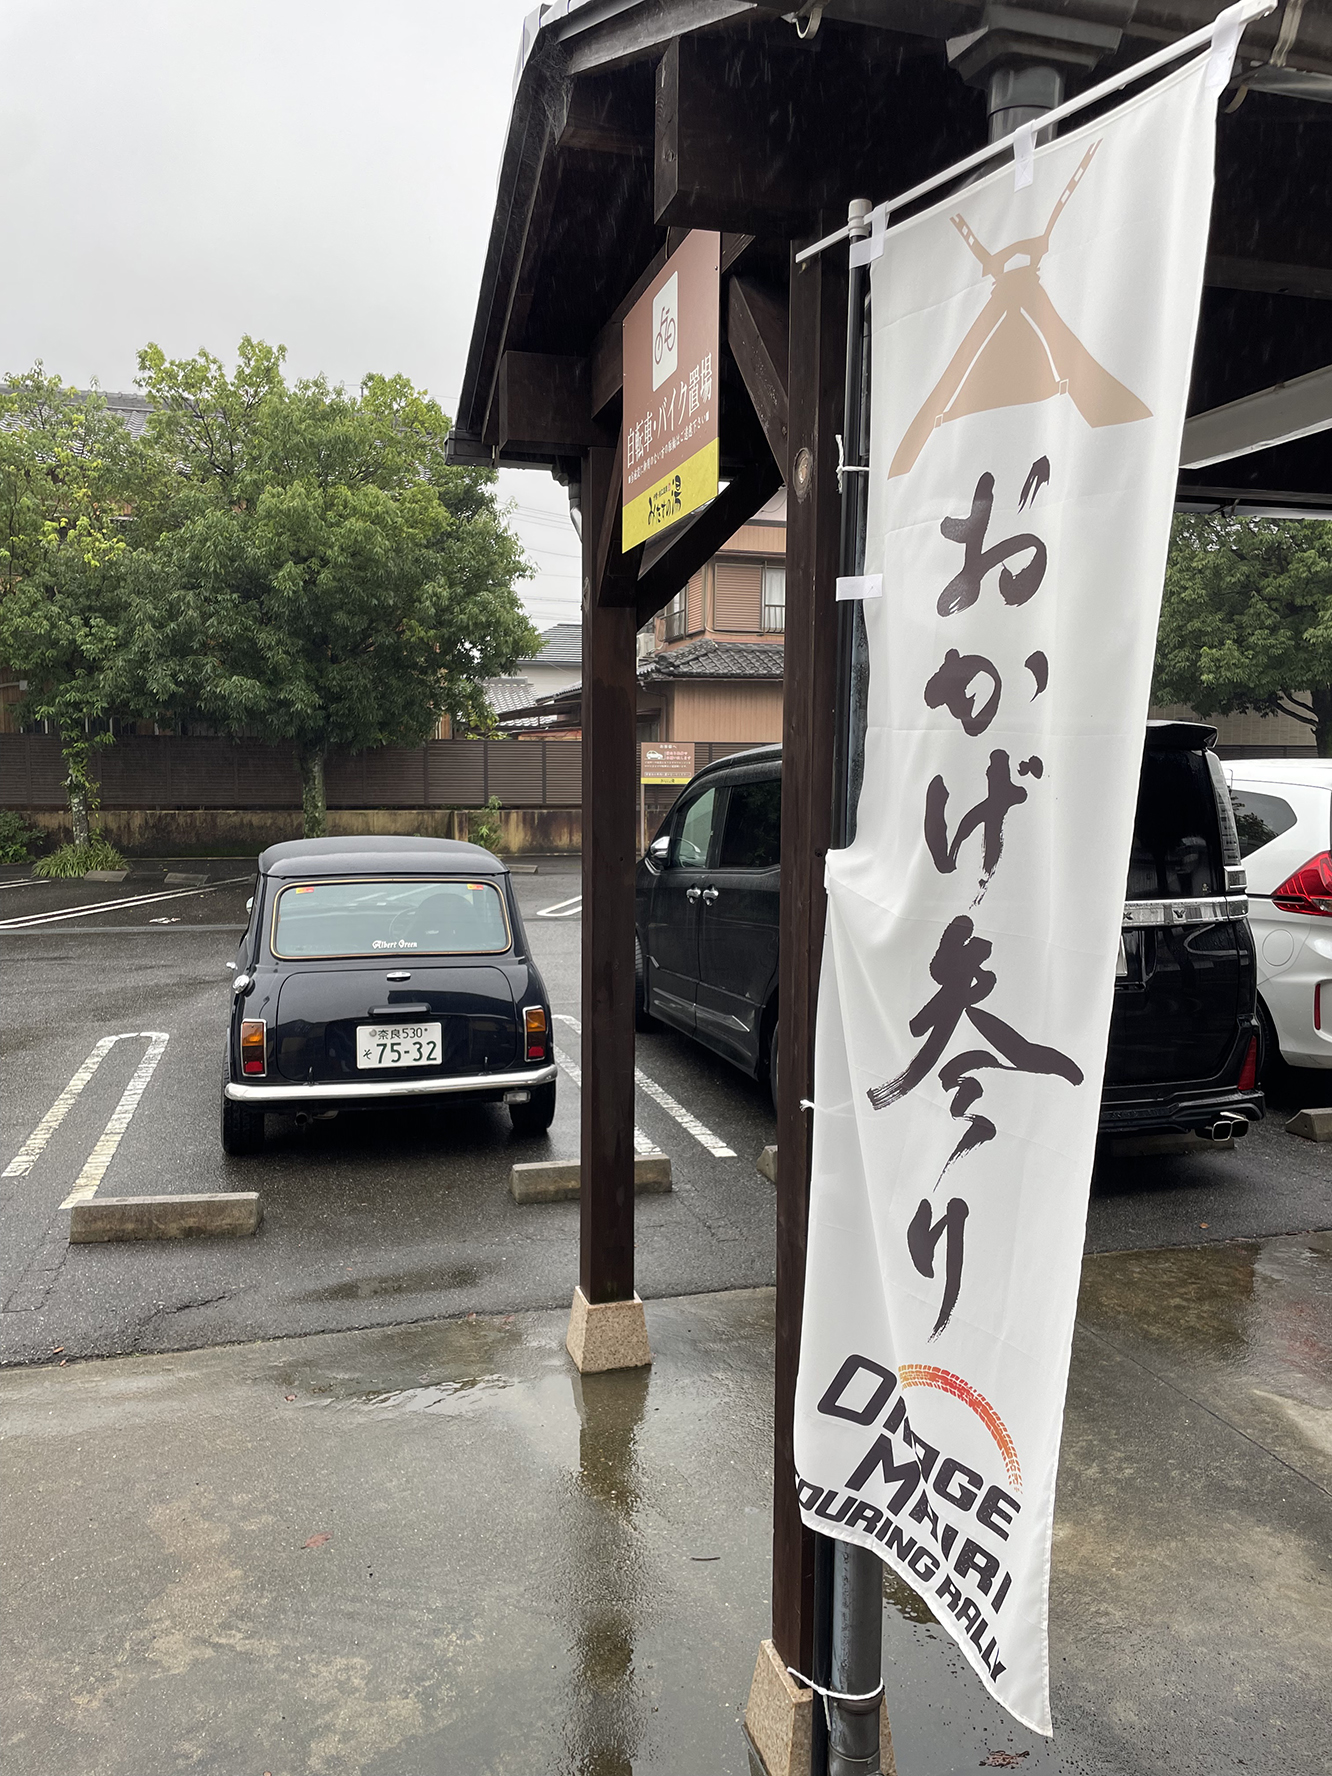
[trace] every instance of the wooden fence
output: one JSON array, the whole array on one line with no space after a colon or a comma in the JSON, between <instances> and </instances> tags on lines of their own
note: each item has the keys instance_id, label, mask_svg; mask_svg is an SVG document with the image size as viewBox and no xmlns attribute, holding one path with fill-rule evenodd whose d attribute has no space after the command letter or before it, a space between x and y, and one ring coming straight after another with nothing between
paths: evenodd
<instances>
[{"instance_id":1,"label":"wooden fence","mask_svg":"<svg viewBox=\"0 0 1332 1776\"><path fill-rule=\"evenodd\" d=\"M331 755L326 768L326 795L329 808L478 808L494 796L507 808L577 807L581 805L581 742L576 740L431 740L420 747ZM101 806L107 809L293 809L301 807L300 780L291 747L216 738L136 736L94 751L94 769L100 783ZM64 771L58 737L42 734L0 734L0 806L35 809L65 807ZM752 743L694 742L694 769Z\"/></svg>"}]
</instances>

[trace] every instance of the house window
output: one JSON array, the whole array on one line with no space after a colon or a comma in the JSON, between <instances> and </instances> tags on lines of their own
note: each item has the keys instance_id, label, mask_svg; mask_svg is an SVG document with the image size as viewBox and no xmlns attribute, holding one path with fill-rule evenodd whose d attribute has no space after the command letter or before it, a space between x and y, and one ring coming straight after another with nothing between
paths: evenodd
<instances>
[{"instance_id":1,"label":"house window","mask_svg":"<svg viewBox=\"0 0 1332 1776\"><path fill-rule=\"evenodd\" d=\"M785 565L771 565L765 564L763 568L762 603L762 628L764 632L783 632L785 623Z\"/></svg>"},{"instance_id":2,"label":"house window","mask_svg":"<svg viewBox=\"0 0 1332 1776\"><path fill-rule=\"evenodd\" d=\"M682 588L667 605L664 612L664 638L668 642L683 638L686 632L687 615L686 610L687 589Z\"/></svg>"}]
</instances>

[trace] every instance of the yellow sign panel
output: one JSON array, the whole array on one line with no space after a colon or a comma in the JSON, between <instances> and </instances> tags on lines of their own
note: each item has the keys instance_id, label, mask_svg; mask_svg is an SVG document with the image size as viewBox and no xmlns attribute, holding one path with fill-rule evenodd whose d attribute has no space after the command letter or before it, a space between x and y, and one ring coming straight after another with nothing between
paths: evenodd
<instances>
[{"instance_id":1,"label":"yellow sign panel","mask_svg":"<svg viewBox=\"0 0 1332 1776\"><path fill-rule=\"evenodd\" d=\"M652 538L679 519L716 497L719 489L719 441L715 438L623 508L623 548L627 549Z\"/></svg>"}]
</instances>

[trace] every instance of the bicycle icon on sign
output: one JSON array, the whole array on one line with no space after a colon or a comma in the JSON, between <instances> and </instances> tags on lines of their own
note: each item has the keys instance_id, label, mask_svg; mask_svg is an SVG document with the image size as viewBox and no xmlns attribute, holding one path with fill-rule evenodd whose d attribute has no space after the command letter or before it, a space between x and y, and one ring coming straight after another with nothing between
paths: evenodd
<instances>
[{"instance_id":1,"label":"bicycle icon on sign","mask_svg":"<svg viewBox=\"0 0 1332 1776\"><path fill-rule=\"evenodd\" d=\"M653 341L651 379L654 392L675 373L678 367L678 333L679 299L678 275L673 273L653 299L651 320Z\"/></svg>"}]
</instances>

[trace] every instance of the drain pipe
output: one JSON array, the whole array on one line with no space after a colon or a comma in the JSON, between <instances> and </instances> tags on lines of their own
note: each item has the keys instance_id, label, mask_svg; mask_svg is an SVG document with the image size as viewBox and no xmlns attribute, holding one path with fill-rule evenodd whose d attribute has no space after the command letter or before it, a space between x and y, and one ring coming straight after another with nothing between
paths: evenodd
<instances>
[{"instance_id":1,"label":"drain pipe","mask_svg":"<svg viewBox=\"0 0 1332 1776\"><path fill-rule=\"evenodd\" d=\"M883 1595L882 1563L871 1551L837 1539L831 1547L831 1648L824 1709L827 1723L827 1776L879 1776L881 1769L880 1727ZM848 280L847 360L842 440L840 574L857 576L863 571L868 493L868 270L852 266ZM863 612L858 601L838 603L839 693L835 771L834 844L845 846L854 834L855 806L863 773L865 654ZM869 232L870 201L857 198L848 207L848 231L853 242Z\"/></svg>"}]
</instances>

